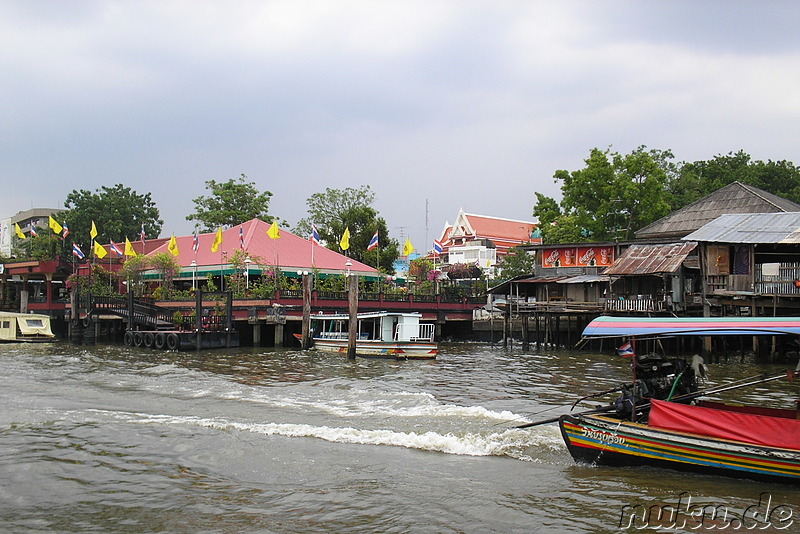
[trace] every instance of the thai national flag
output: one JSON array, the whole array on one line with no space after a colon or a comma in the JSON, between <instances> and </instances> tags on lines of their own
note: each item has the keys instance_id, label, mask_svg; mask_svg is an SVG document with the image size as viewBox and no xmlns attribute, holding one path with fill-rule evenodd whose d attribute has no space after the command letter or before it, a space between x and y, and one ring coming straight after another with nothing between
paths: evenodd
<instances>
[{"instance_id":1,"label":"thai national flag","mask_svg":"<svg viewBox=\"0 0 800 534\"><path fill-rule=\"evenodd\" d=\"M63 229L62 236L63 239L66 239L70 233L69 229L66 222L64 222L64 223L62 226Z\"/></svg>"},{"instance_id":2,"label":"thai national flag","mask_svg":"<svg viewBox=\"0 0 800 534\"><path fill-rule=\"evenodd\" d=\"M634 356L634 350L631 342L627 342L616 349L618 355L626 358Z\"/></svg>"},{"instance_id":3,"label":"thai national flag","mask_svg":"<svg viewBox=\"0 0 800 534\"><path fill-rule=\"evenodd\" d=\"M443 252L443 244L439 241L434 239L433 244L433 249L435 254L442 254Z\"/></svg>"},{"instance_id":4,"label":"thai national flag","mask_svg":"<svg viewBox=\"0 0 800 534\"><path fill-rule=\"evenodd\" d=\"M30 234L32 237L36 237L38 236L38 232L36 230L35 226L32 225L30 228Z\"/></svg>"},{"instance_id":5,"label":"thai national flag","mask_svg":"<svg viewBox=\"0 0 800 534\"><path fill-rule=\"evenodd\" d=\"M199 246L199 241L198 237L197 230L195 230L193 236L193 245L192 247L195 252L198 250Z\"/></svg>"},{"instance_id":6,"label":"thai national flag","mask_svg":"<svg viewBox=\"0 0 800 534\"><path fill-rule=\"evenodd\" d=\"M310 239L314 244L320 245L320 235L316 226L312 224L312 230L311 234Z\"/></svg>"},{"instance_id":7,"label":"thai national flag","mask_svg":"<svg viewBox=\"0 0 800 534\"><path fill-rule=\"evenodd\" d=\"M240 248L243 249L244 249L244 241L243 226L240 226L239 233Z\"/></svg>"},{"instance_id":8,"label":"thai national flag","mask_svg":"<svg viewBox=\"0 0 800 534\"><path fill-rule=\"evenodd\" d=\"M80 259L84 259L85 255L84 254L76 243L73 243L72 251L73 255L79 258Z\"/></svg>"},{"instance_id":9,"label":"thai national flag","mask_svg":"<svg viewBox=\"0 0 800 534\"><path fill-rule=\"evenodd\" d=\"M378 246L379 242L379 231L376 230L376 231L371 240L367 248L367 250L372 250Z\"/></svg>"},{"instance_id":10,"label":"thai national flag","mask_svg":"<svg viewBox=\"0 0 800 534\"><path fill-rule=\"evenodd\" d=\"M145 244L146 240L146 235L145 230L143 222L141 226L140 239L143 245Z\"/></svg>"},{"instance_id":11,"label":"thai national flag","mask_svg":"<svg viewBox=\"0 0 800 534\"><path fill-rule=\"evenodd\" d=\"M113 241L110 241L110 250L115 253L117 254L117 256L121 258L123 255L123 253Z\"/></svg>"}]
</instances>

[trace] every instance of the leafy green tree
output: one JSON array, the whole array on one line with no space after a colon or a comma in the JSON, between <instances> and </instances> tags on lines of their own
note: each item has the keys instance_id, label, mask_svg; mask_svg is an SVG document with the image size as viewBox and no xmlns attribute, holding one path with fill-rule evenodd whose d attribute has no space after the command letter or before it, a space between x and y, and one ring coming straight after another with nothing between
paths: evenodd
<instances>
[{"instance_id":1,"label":"leafy green tree","mask_svg":"<svg viewBox=\"0 0 800 534\"><path fill-rule=\"evenodd\" d=\"M233 226L255 218L261 219L267 222L272 222L274 217L270 216L268 211L272 193L268 191L259 192L254 182L248 182L246 175L242 174L238 179L231 179L226 182L219 182L211 180L205 182L205 187L212 193L208 196L202 195L194 199L195 207L195 212L187 216L187 220L200 222L204 231L213 231L222 226Z\"/></svg>"},{"instance_id":2,"label":"leafy green tree","mask_svg":"<svg viewBox=\"0 0 800 534\"><path fill-rule=\"evenodd\" d=\"M33 259L43 261L56 259L63 253L63 240L52 232L50 228L37 228L38 236L26 239L27 242L28 256Z\"/></svg>"},{"instance_id":3,"label":"leafy green tree","mask_svg":"<svg viewBox=\"0 0 800 534\"><path fill-rule=\"evenodd\" d=\"M345 228L350 228L350 247L345 254L353 259L375 267L385 273L394 274L393 264L399 254L399 243L390 237L385 219L381 218L372 205L376 196L368 184L357 188L334 189L328 188L323 192L313 194L307 200L309 217L302 219L295 228L297 235L310 235L312 223L317 226L322 239L330 250L341 251L339 244ZM376 230L379 232L379 247L370 251L366 250Z\"/></svg>"},{"instance_id":4,"label":"leafy green tree","mask_svg":"<svg viewBox=\"0 0 800 534\"><path fill-rule=\"evenodd\" d=\"M312 223L317 226L321 233L326 232L329 227L342 221L344 214L354 207L371 207L375 199L375 195L369 185L364 185L357 189L353 188L337 189L327 188L324 192L312 194L307 200L308 211L309 217L300 220L294 230L297 235L310 235Z\"/></svg>"},{"instance_id":5,"label":"leafy green tree","mask_svg":"<svg viewBox=\"0 0 800 534\"><path fill-rule=\"evenodd\" d=\"M160 300L170 300L175 289L173 283L174 278L181 272L181 267L175 257L170 253L164 252L160 252L148 257L148 266L156 270L159 274L159 286L155 292L154 297Z\"/></svg>"},{"instance_id":6,"label":"leafy green tree","mask_svg":"<svg viewBox=\"0 0 800 534\"><path fill-rule=\"evenodd\" d=\"M68 209L59 216L67 223L70 231L68 242L76 242L83 245L83 252L88 254L88 247L91 242L90 232L92 221L94 221L98 232L97 240L104 244L111 240L122 243L126 237L137 240L143 224L147 236L151 238L159 237L163 222L159 217L159 211L152 199L149 192L143 195L121 184L117 184L112 187L103 186L93 192L86 190L74 190L68 194L64 205Z\"/></svg>"},{"instance_id":7,"label":"leafy green tree","mask_svg":"<svg viewBox=\"0 0 800 534\"><path fill-rule=\"evenodd\" d=\"M737 152L716 156L711 159L682 164L677 176L670 183L673 210L679 209L735 181L754 186L800 204L800 169L791 162L784 160L774 162L753 161L750 155L741 150Z\"/></svg>"},{"instance_id":8,"label":"leafy green tree","mask_svg":"<svg viewBox=\"0 0 800 534\"><path fill-rule=\"evenodd\" d=\"M127 284L127 290L132 293L137 297L143 296L145 292L145 288L143 276L145 271L149 266L149 257L144 255L127 257L119 273L121 277L123 277Z\"/></svg>"},{"instance_id":9,"label":"leafy green tree","mask_svg":"<svg viewBox=\"0 0 800 534\"><path fill-rule=\"evenodd\" d=\"M524 251L515 246L504 256L500 265L500 278L504 280L508 280L517 276L528 275L533 275L535 268L535 256Z\"/></svg>"},{"instance_id":10,"label":"leafy green tree","mask_svg":"<svg viewBox=\"0 0 800 534\"><path fill-rule=\"evenodd\" d=\"M321 238L326 242L326 246L333 250L340 251L340 241L345 229L348 228L350 232L349 249L345 252L347 256L355 260L377 268L384 273L393 274L394 270L393 264L399 254L399 243L394 239L390 238L385 220L377 214L376 210L371 207L363 206L353 206L348 208L340 214L341 219L332 221L320 230ZM372 250L366 250L376 230L379 234L379 246Z\"/></svg>"},{"instance_id":11,"label":"leafy green tree","mask_svg":"<svg viewBox=\"0 0 800 534\"><path fill-rule=\"evenodd\" d=\"M561 182L562 200L559 204L552 198L539 194L533 212L539 219L544 243L560 243L580 241L605 241L615 239L627 240L633 236L633 232L667 214L671 206L668 188L669 181L677 172L671 151L648 150L643 146L626 155L595 148L591 150L585 168L575 171L557 170L554 175L556 182Z\"/></svg>"}]
</instances>

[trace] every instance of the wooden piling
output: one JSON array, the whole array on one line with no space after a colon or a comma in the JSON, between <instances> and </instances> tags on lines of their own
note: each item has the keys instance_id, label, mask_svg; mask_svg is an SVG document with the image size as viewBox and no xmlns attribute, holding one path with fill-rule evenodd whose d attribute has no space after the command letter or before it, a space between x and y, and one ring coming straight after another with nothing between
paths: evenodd
<instances>
[{"instance_id":1,"label":"wooden piling","mask_svg":"<svg viewBox=\"0 0 800 534\"><path fill-rule=\"evenodd\" d=\"M311 331L310 327L311 305L311 292L312 278L310 274L303 274L302 280L303 302L303 310L301 334L301 349L309 349L311 345Z\"/></svg>"},{"instance_id":2,"label":"wooden piling","mask_svg":"<svg viewBox=\"0 0 800 534\"><path fill-rule=\"evenodd\" d=\"M358 276L350 276L348 281L349 281L348 301L349 307L349 317L348 344L347 355L348 359L355 359L356 355L356 341L358 326L358 321L357 317L358 309Z\"/></svg>"}]
</instances>

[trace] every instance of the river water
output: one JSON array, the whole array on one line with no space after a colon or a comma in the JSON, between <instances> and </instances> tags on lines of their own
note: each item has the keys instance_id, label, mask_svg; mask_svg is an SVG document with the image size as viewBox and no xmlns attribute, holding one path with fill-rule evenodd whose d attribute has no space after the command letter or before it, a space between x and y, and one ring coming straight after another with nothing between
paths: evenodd
<instances>
[{"instance_id":1,"label":"river water","mask_svg":"<svg viewBox=\"0 0 800 534\"><path fill-rule=\"evenodd\" d=\"M445 344L436 361L354 360L312 351L254 348L179 353L159 352L113 345L81 346L58 343L35 345L11 344L0 347L0 529L4 532L416 532L424 533L559 532L594 533L619 532L624 507L675 504L682 494L696 502L741 511L767 497L793 514L793 521L769 525L771 531L800 532L800 488L643 468L601 468L574 464L554 424L520 430L513 425L562 414L577 396L617 386L628 378L623 360L615 356L580 353L528 353L477 343ZM800 393L798 386L782 381L774 386L748 390L744 396L787 408ZM748 376L777 368L744 364L712 365L712 378Z\"/></svg>"}]
</instances>

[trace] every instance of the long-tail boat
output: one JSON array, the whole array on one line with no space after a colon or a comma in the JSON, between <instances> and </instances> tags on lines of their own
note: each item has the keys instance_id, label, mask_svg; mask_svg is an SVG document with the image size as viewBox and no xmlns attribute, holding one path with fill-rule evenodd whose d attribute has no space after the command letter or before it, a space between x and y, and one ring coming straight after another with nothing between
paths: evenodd
<instances>
[{"instance_id":1,"label":"long-tail boat","mask_svg":"<svg viewBox=\"0 0 800 534\"><path fill-rule=\"evenodd\" d=\"M792 407L782 408L731 405L703 400L707 396L748 386L764 384L775 380L800 378L800 367L771 376L761 375L702 391L697 389L696 375L704 370L704 364L695 357L694 365L681 365L679 360L660 360L650 355L637 355L632 350L634 379L630 387L623 387L621 396L609 407L562 415L558 419L562 436L573 458L578 462L614 466L652 466L753 479L800 484L800 399L787 399ZM583 338L628 338L635 348L637 339L658 337L739 335L744 336L800 336L800 318L790 317L718 318L643 318L602 316L592 321L583 332Z\"/></svg>"}]
</instances>

